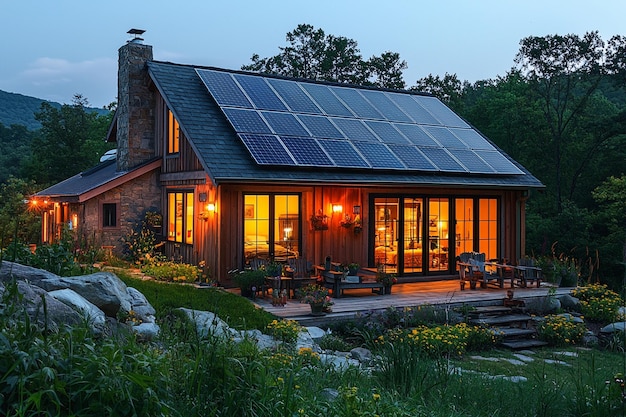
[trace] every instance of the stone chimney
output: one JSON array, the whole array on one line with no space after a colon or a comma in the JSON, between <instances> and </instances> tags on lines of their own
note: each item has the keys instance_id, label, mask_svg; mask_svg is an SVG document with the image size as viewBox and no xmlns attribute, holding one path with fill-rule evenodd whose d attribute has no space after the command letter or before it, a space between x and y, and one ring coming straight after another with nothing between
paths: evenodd
<instances>
[{"instance_id":1,"label":"stone chimney","mask_svg":"<svg viewBox=\"0 0 626 417\"><path fill-rule=\"evenodd\" d=\"M144 31L137 29L131 29L128 33L136 36L119 49L118 68L118 96L117 119L117 170L126 171L154 157L155 153L155 95L150 89L150 82L146 63L153 59L152 46L143 44L143 39L139 37Z\"/></svg>"}]
</instances>

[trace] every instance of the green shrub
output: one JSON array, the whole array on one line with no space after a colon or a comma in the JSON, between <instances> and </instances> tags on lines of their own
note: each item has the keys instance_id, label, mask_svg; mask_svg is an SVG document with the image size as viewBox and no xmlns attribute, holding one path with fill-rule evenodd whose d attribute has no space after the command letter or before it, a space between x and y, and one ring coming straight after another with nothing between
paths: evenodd
<instances>
[{"instance_id":1,"label":"green shrub","mask_svg":"<svg viewBox=\"0 0 626 417\"><path fill-rule=\"evenodd\" d=\"M556 346L562 346L575 344L579 342L585 334L587 330L585 324L576 322L570 317L565 315L549 315L544 317L537 327L537 332L540 339Z\"/></svg>"},{"instance_id":2,"label":"green shrub","mask_svg":"<svg viewBox=\"0 0 626 417\"><path fill-rule=\"evenodd\" d=\"M602 322L612 322L620 319L618 316L619 308L623 305L623 301L620 296L605 285L601 284L593 284L576 288L571 294L580 300L582 312L586 319Z\"/></svg>"},{"instance_id":3,"label":"green shrub","mask_svg":"<svg viewBox=\"0 0 626 417\"><path fill-rule=\"evenodd\" d=\"M321 339L319 340L318 344L320 348L325 350L345 352L351 350L351 346L342 338L332 334L327 334L323 335Z\"/></svg>"},{"instance_id":4,"label":"green shrub","mask_svg":"<svg viewBox=\"0 0 626 417\"><path fill-rule=\"evenodd\" d=\"M197 266L188 264L171 262L170 260L165 262L153 262L143 266L141 269L143 273L157 280L172 282L186 282L188 283L195 282L198 278L200 272Z\"/></svg>"},{"instance_id":5,"label":"green shrub","mask_svg":"<svg viewBox=\"0 0 626 417\"><path fill-rule=\"evenodd\" d=\"M276 339L284 343L289 344L295 344L302 329L298 322L294 320L274 320L268 324L266 328L267 333L274 337Z\"/></svg>"}]
</instances>

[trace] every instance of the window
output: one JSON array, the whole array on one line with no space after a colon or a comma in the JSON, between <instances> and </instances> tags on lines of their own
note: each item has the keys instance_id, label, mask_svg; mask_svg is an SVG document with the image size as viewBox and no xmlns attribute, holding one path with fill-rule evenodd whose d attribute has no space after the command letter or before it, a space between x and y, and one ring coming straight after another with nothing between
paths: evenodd
<instances>
[{"instance_id":1,"label":"window","mask_svg":"<svg viewBox=\"0 0 626 417\"><path fill-rule=\"evenodd\" d=\"M299 206L300 202L299 195L263 194L259 195L244 195L244 240L243 244L244 250L244 258L246 262L256 258L285 262L290 258L297 258L300 254L300 227L301 223Z\"/></svg>"},{"instance_id":2,"label":"window","mask_svg":"<svg viewBox=\"0 0 626 417\"><path fill-rule=\"evenodd\" d=\"M189 244L193 244L194 210L194 196L193 192L168 192L168 230L167 232L168 240L171 241Z\"/></svg>"},{"instance_id":3,"label":"window","mask_svg":"<svg viewBox=\"0 0 626 417\"><path fill-rule=\"evenodd\" d=\"M117 203L102 203L102 228L112 228L117 227Z\"/></svg>"},{"instance_id":4,"label":"window","mask_svg":"<svg viewBox=\"0 0 626 417\"><path fill-rule=\"evenodd\" d=\"M179 151L180 131L180 127L178 122L175 118L172 112L168 109L167 128L167 141L168 139L167 148L167 153L170 154L178 153Z\"/></svg>"}]
</instances>

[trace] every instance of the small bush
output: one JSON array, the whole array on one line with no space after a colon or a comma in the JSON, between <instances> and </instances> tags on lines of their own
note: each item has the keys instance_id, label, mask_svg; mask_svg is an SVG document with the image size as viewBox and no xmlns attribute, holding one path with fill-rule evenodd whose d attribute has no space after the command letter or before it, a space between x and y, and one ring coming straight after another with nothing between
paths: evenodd
<instances>
[{"instance_id":1,"label":"small bush","mask_svg":"<svg viewBox=\"0 0 626 417\"><path fill-rule=\"evenodd\" d=\"M302 329L298 322L294 320L274 320L268 324L266 328L267 333L274 337L276 339L284 343L289 344L295 344Z\"/></svg>"},{"instance_id":2,"label":"small bush","mask_svg":"<svg viewBox=\"0 0 626 417\"><path fill-rule=\"evenodd\" d=\"M145 265L141 269L143 273L157 280L173 282L193 282L197 280L200 272L196 266L182 263L177 263L169 261L164 262L156 262Z\"/></svg>"},{"instance_id":3,"label":"small bush","mask_svg":"<svg viewBox=\"0 0 626 417\"><path fill-rule=\"evenodd\" d=\"M618 315L619 309L624 303L620 296L605 285L601 284L593 284L576 288L571 294L580 300L581 304L582 313L587 319L602 322L613 322L619 319Z\"/></svg>"},{"instance_id":4,"label":"small bush","mask_svg":"<svg viewBox=\"0 0 626 417\"><path fill-rule=\"evenodd\" d=\"M332 334L325 334L319 341L318 343L321 349L335 351L345 352L350 350L351 346L345 341L342 338Z\"/></svg>"},{"instance_id":5,"label":"small bush","mask_svg":"<svg viewBox=\"0 0 626 417\"><path fill-rule=\"evenodd\" d=\"M537 327L537 332L540 339L556 346L562 346L575 344L579 342L587 331L586 327L583 322L577 323L569 317L564 315L548 315L540 323Z\"/></svg>"}]
</instances>

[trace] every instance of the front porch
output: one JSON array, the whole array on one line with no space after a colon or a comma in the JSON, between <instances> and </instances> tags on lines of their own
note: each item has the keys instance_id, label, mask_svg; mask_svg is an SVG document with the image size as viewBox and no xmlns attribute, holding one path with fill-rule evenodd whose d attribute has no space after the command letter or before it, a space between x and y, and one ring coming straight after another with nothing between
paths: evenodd
<instances>
[{"instance_id":1,"label":"front porch","mask_svg":"<svg viewBox=\"0 0 626 417\"><path fill-rule=\"evenodd\" d=\"M330 321L348 319L354 317L357 313L375 310L383 310L389 307L411 307L421 305L447 305L452 308L466 304L477 306L502 305L509 287L501 288L492 287L460 290L458 279L415 283L400 283L393 286L392 295L380 295L372 293L371 289L355 289L346 291L342 298L333 298L332 312L320 317L310 315L310 305L300 303L295 299L289 299L285 306L272 306L270 296L255 299L254 303L259 307L281 318L295 320L306 326L319 326ZM539 288L534 287L522 288L518 287L514 288L514 299L524 299L547 296L551 287L545 284ZM570 293L573 288L556 288L556 296Z\"/></svg>"}]
</instances>

